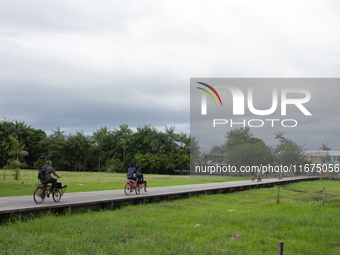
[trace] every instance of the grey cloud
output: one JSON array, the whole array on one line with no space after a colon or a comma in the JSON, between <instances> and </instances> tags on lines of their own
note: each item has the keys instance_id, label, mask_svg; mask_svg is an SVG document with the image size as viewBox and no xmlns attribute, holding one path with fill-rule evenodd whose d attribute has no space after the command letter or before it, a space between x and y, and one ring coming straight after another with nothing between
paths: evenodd
<instances>
[{"instance_id":1,"label":"grey cloud","mask_svg":"<svg viewBox=\"0 0 340 255\"><path fill-rule=\"evenodd\" d=\"M55 2L35 1L22 1L19 3L6 0L6 4L3 4L0 13L0 22L8 25L1 25L2 31L15 36L21 33L25 33L37 31L49 34L56 33L81 33L99 34L104 32L117 33L127 33L130 18L133 20L139 16L138 8L143 7L131 1L117 2L98 1L95 3L91 1L59 1Z\"/></svg>"}]
</instances>

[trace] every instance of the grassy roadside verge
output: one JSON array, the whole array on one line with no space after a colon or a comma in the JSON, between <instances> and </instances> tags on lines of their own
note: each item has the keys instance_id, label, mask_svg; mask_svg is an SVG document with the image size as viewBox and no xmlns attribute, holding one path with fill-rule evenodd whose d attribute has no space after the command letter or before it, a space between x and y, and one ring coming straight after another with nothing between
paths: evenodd
<instances>
[{"instance_id":1,"label":"grassy roadside verge","mask_svg":"<svg viewBox=\"0 0 340 255\"><path fill-rule=\"evenodd\" d=\"M340 254L340 219L337 215L339 211L340 189L339 182L335 181L321 180L322 181L304 182L286 185L287 188L300 190L317 191L325 187L327 192L326 205L322 206L322 194L306 194L284 191L280 191L280 203L276 204L277 187L217 195L203 196L168 202L125 207L119 210L112 211L92 212L58 216L51 215L22 222L11 223L0 226L0 250L6 254L124 254L128 253L137 254L276 254L278 241L284 241L284 254Z\"/></svg>"},{"instance_id":2,"label":"grassy roadside verge","mask_svg":"<svg viewBox=\"0 0 340 255\"><path fill-rule=\"evenodd\" d=\"M61 177L60 182L68 185L67 193L76 192L96 191L107 190L122 189L126 181L126 174L122 173L88 172L68 172L58 171L58 173ZM0 197L31 195L38 182L37 176L38 170L21 170L20 180L14 180L11 170L0 170ZM144 177L148 183L148 187L155 187L194 184L217 182L224 182L244 180L249 180L249 178L226 178L210 179L192 178L188 175L163 175L145 174ZM5 172L6 180L4 180L4 174Z\"/></svg>"}]
</instances>

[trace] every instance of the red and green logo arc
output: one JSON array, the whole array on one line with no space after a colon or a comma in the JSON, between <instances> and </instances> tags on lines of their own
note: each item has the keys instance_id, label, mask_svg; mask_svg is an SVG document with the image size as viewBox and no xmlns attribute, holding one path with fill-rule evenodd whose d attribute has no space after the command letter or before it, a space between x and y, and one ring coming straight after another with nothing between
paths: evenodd
<instances>
[{"instance_id":1,"label":"red and green logo arc","mask_svg":"<svg viewBox=\"0 0 340 255\"><path fill-rule=\"evenodd\" d=\"M205 86L211 90L218 98L221 105L222 107L222 102L219 95L213 87L207 84L201 82L197 82L197 83ZM216 101L212 93L206 89L199 87L197 87L197 88L202 90L206 92L206 93L210 95L214 102L217 107L217 105Z\"/></svg>"}]
</instances>

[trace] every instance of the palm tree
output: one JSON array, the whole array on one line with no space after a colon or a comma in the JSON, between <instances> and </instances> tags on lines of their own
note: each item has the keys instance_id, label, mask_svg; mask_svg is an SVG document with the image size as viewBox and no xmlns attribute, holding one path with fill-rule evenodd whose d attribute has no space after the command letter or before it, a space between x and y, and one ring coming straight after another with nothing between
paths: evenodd
<instances>
[{"instance_id":1,"label":"palm tree","mask_svg":"<svg viewBox=\"0 0 340 255\"><path fill-rule=\"evenodd\" d=\"M120 140L119 144L123 151L123 158L122 162L124 165L125 155L126 151L129 146L133 132L132 130L128 128L128 124L123 123L123 124L120 125L120 129L117 131L118 135L118 136Z\"/></svg>"},{"instance_id":2,"label":"palm tree","mask_svg":"<svg viewBox=\"0 0 340 255\"><path fill-rule=\"evenodd\" d=\"M10 120L5 118L5 120L1 121L0 122L0 167L2 167L6 164L8 160L9 150L10 147L12 142L10 137L11 135L17 139L20 143L20 144L24 144L27 145L33 133L33 128L32 128L23 121L14 120Z\"/></svg>"},{"instance_id":3,"label":"palm tree","mask_svg":"<svg viewBox=\"0 0 340 255\"><path fill-rule=\"evenodd\" d=\"M20 164L19 157L20 156L27 156L28 154L28 153L25 149L24 151L25 145L25 143L21 142L21 143L14 137L11 134L10 138L11 142L11 149L9 153L10 156L16 156L16 163Z\"/></svg>"},{"instance_id":4,"label":"palm tree","mask_svg":"<svg viewBox=\"0 0 340 255\"><path fill-rule=\"evenodd\" d=\"M70 160L74 165L74 169L76 172L77 166L79 170L80 169L84 168L84 172L85 171L86 165L89 159L90 148L92 144L92 138L89 136L85 136L83 131L81 132L76 131L76 135L71 135L71 133L68 137L68 141L71 147L72 147L71 152L72 150L71 155L72 153Z\"/></svg>"},{"instance_id":5,"label":"palm tree","mask_svg":"<svg viewBox=\"0 0 340 255\"><path fill-rule=\"evenodd\" d=\"M100 148L99 161L99 171L101 171L101 160L103 148L105 145L105 140L107 139L108 133L108 129L105 125L105 127L101 127L100 130L96 130L98 131L93 133L93 138L96 143L97 143Z\"/></svg>"},{"instance_id":6,"label":"palm tree","mask_svg":"<svg viewBox=\"0 0 340 255\"><path fill-rule=\"evenodd\" d=\"M147 143L150 150L153 154L159 156L157 155L161 153L160 143L161 145L161 138L159 133L157 129L155 128L149 128L146 130L146 134L145 141Z\"/></svg>"},{"instance_id":7,"label":"palm tree","mask_svg":"<svg viewBox=\"0 0 340 255\"><path fill-rule=\"evenodd\" d=\"M326 143L322 143L322 145L319 149L323 151L330 151L331 149L332 148L328 147L327 143L325 144Z\"/></svg>"},{"instance_id":8,"label":"palm tree","mask_svg":"<svg viewBox=\"0 0 340 255\"><path fill-rule=\"evenodd\" d=\"M110 131L108 132L107 141L106 139L107 144L107 148L105 148L111 151L109 153L111 158L112 155L112 160L118 158L119 158L119 149L118 149L120 144L120 140L119 135L116 129L112 131Z\"/></svg>"},{"instance_id":9,"label":"palm tree","mask_svg":"<svg viewBox=\"0 0 340 255\"><path fill-rule=\"evenodd\" d=\"M178 139L176 140L180 143L180 147L178 148L182 149L184 148L183 143L185 146L185 141L187 138L187 134L182 132L180 132L177 137Z\"/></svg>"},{"instance_id":10,"label":"palm tree","mask_svg":"<svg viewBox=\"0 0 340 255\"><path fill-rule=\"evenodd\" d=\"M136 136L138 140L140 140L141 145L142 145L140 149L142 154L146 154L148 152L152 151L149 145L150 145L150 142L153 145L157 144L158 139L156 136L158 132L155 128L151 128L151 125L144 125L144 127L139 126L138 128L137 126L137 131Z\"/></svg>"},{"instance_id":11,"label":"palm tree","mask_svg":"<svg viewBox=\"0 0 340 255\"><path fill-rule=\"evenodd\" d=\"M67 131L61 131L60 127L58 126L57 125L56 130L50 130L54 133L51 135L51 137L56 138L63 138L65 137L64 133Z\"/></svg>"},{"instance_id":12,"label":"palm tree","mask_svg":"<svg viewBox=\"0 0 340 255\"><path fill-rule=\"evenodd\" d=\"M84 154L83 161L84 166L84 170L85 172L85 167L88 163L90 158L90 154L91 148L93 144L93 140L91 136L88 135L86 136L85 137L82 131L82 146L84 149L83 156Z\"/></svg>"},{"instance_id":13,"label":"palm tree","mask_svg":"<svg viewBox=\"0 0 340 255\"><path fill-rule=\"evenodd\" d=\"M170 155L177 146L178 145L174 142L178 139L178 136L174 133L175 127L172 126L171 125L169 129L166 125L165 127L167 136L167 153Z\"/></svg>"}]
</instances>

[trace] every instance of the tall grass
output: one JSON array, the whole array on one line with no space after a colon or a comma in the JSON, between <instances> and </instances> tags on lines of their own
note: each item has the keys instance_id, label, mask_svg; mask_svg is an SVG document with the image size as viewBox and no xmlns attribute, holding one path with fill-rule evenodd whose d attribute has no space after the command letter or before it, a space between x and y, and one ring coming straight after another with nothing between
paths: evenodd
<instances>
[{"instance_id":1,"label":"tall grass","mask_svg":"<svg viewBox=\"0 0 340 255\"><path fill-rule=\"evenodd\" d=\"M24 222L19 221L0 226L0 254L160 254L277 254L278 241L284 241L284 254L340 254L340 219L337 215L339 211L340 189L337 181L315 181L291 184L285 186L292 189L316 191L323 187L332 194L332 200L326 198L326 204L322 206L322 194L304 194L287 191L280 191L280 204L276 204L277 187L217 195L203 196L168 202L125 207L119 210L81 213L60 216L50 215Z\"/></svg>"}]
</instances>

